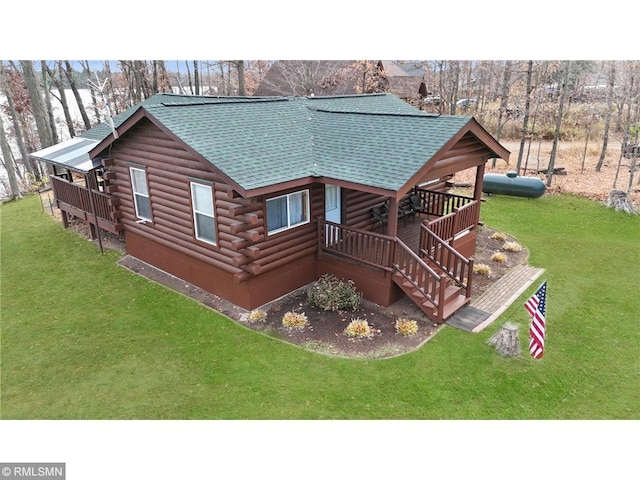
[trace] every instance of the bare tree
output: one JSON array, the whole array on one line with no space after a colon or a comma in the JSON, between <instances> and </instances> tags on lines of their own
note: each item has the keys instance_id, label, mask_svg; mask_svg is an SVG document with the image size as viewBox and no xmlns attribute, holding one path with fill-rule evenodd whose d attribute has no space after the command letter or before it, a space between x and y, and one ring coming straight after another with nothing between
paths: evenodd
<instances>
[{"instance_id":1,"label":"bare tree","mask_svg":"<svg viewBox=\"0 0 640 480\"><path fill-rule=\"evenodd\" d=\"M56 125L56 119L54 114L50 91L50 85L47 79L46 62L42 59L41 64L42 84L44 95L44 101L49 121L48 124L50 131L53 145L59 142Z\"/></svg>"},{"instance_id":2,"label":"bare tree","mask_svg":"<svg viewBox=\"0 0 640 480\"><path fill-rule=\"evenodd\" d=\"M200 78L198 61L194 59L193 63L194 73L195 94L196 95L200 95Z\"/></svg>"},{"instance_id":3,"label":"bare tree","mask_svg":"<svg viewBox=\"0 0 640 480\"><path fill-rule=\"evenodd\" d=\"M101 122L100 110L98 106L94 90L89 88L95 118L97 123ZM90 81L91 79L91 73L90 66L88 61L80 61L81 66L83 67L83 71L86 77Z\"/></svg>"},{"instance_id":4,"label":"bare tree","mask_svg":"<svg viewBox=\"0 0 640 480\"><path fill-rule=\"evenodd\" d=\"M246 96L245 81L244 60L237 60L236 63L237 72L238 80L238 96Z\"/></svg>"},{"instance_id":5,"label":"bare tree","mask_svg":"<svg viewBox=\"0 0 640 480\"><path fill-rule=\"evenodd\" d=\"M554 170L555 160L562 121L563 112L564 106L567 96L571 65L572 61L566 61L564 68L564 72L561 90L562 91L557 115L556 125L552 149L547 170L547 179L546 186L550 187L552 183L552 179Z\"/></svg>"},{"instance_id":6,"label":"bare tree","mask_svg":"<svg viewBox=\"0 0 640 480\"><path fill-rule=\"evenodd\" d=\"M28 92L39 138L41 148L45 148L54 144L51 128L47 119L47 115L42 97L31 61L20 61L26 86Z\"/></svg>"},{"instance_id":7,"label":"bare tree","mask_svg":"<svg viewBox=\"0 0 640 480\"><path fill-rule=\"evenodd\" d=\"M4 161L4 165L8 176L10 188L10 200L21 198L20 188L19 187L16 176L16 169L13 161L13 157L4 129L2 117L0 114L0 147Z\"/></svg>"},{"instance_id":8,"label":"bare tree","mask_svg":"<svg viewBox=\"0 0 640 480\"><path fill-rule=\"evenodd\" d=\"M603 144L599 159L596 165L596 172L600 172L605 158L609 136L609 131L611 120L611 115L613 99L613 92L615 84L615 62L611 61L610 64L609 77L607 95L607 108L605 114L605 124L603 136Z\"/></svg>"},{"instance_id":9,"label":"bare tree","mask_svg":"<svg viewBox=\"0 0 640 480\"><path fill-rule=\"evenodd\" d=\"M63 71L61 62L57 60L56 65L59 72L59 77L56 77L56 72L52 71L46 63L43 63L43 67L56 87L59 95L52 94L60 103L62 107L65 120L69 134L72 138L76 136L73 119L70 113L63 82Z\"/></svg>"},{"instance_id":10,"label":"bare tree","mask_svg":"<svg viewBox=\"0 0 640 480\"><path fill-rule=\"evenodd\" d=\"M11 90L5 69L4 64L0 61L0 87L6 98L9 109L9 113L11 117L16 140L26 171L37 181L41 181L40 171L37 165L32 164L27 152L22 132L22 127L19 120L18 115L13 98L13 94Z\"/></svg>"},{"instance_id":11,"label":"bare tree","mask_svg":"<svg viewBox=\"0 0 640 480\"><path fill-rule=\"evenodd\" d=\"M527 132L530 109L530 103L532 88L531 84L533 69L533 61L529 59L528 64L526 77L525 98L525 107L521 138L520 145L516 167L516 172L520 173L521 166L525 143L528 131Z\"/></svg>"},{"instance_id":12,"label":"bare tree","mask_svg":"<svg viewBox=\"0 0 640 480\"><path fill-rule=\"evenodd\" d=\"M501 99L498 116L497 129L496 134L496 138L499 142L500 139L502 128L504 124L502 120L506 112L509 97L510 83L509 85L511 70L511 61L507 60L504 65L502 86L500 95ZM496 166L497 159L493 157L492 162L492 167Z\"/></svg>"},{"instance_id":13,"label":"bare tree","mask_svg":"<svg viewBox=\"0 0 640 480\"><path fill-rule=\"evenodd\" d=\"M81 97L76 84L73 73L74 73L71 64L69 60L64 60L65 67L64 71L75 99L85 127L85 130L89 130L91 127L91 123L87 114Z\"/></svg>"}]
</instances>

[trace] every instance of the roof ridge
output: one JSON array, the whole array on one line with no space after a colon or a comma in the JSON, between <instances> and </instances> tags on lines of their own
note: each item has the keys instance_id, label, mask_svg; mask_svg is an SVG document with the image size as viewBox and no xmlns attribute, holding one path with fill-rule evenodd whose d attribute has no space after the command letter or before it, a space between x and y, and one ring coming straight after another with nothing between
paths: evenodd
<instances>
[{"instance_id":1,"label":"roof ridge","mask_svg":"<svg viewBox=\"0 0 640 480\"><path fill-rule=\"evenodd\" d=\"M198 106L205 105L245 104L277 102L286 101L287 97L272 97L268 98L264 97L207 97L212 99L211 101L190 101L186 100L182 102L162 102L146 106L145 108L158 106L171 107ZM218 101L213 99L222 99L223 98L226 100ZM197 97L200 98L208 98L206 97Z\"/></svg>"},{"instance_id":2,"label":"roof ridge","mask_svg":"<svg viewBox=\"0 0 640 480\"><path fill-rule=\"evenodd\" d=\"M436 118L442 116L441 114L424 112L420 111L422 113L394 112L359 111L353 110L335 110L317 107L308 106L306 107L310 110L327 113L346 114L368 115L377 116L390 116L405 117L428 118Z\"/></svg>"}]
</instances>

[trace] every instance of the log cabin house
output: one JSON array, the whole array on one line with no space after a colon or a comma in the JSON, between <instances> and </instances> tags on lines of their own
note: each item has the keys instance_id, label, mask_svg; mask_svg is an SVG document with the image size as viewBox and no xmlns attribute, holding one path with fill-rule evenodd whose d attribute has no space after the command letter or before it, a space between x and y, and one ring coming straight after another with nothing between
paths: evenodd
<instances>
[{"instance_id":1,"label":"log cabin house","mask_svg":"<svg viewBox=\"0 0 640 480\"><path fill-rule=\"evenodd\" d=\"M326 274L352 279L367 299L386 307L407 294L433 322L441 323L469 301L484 167L490 157L508 160L509 154L473 117L426 114L391 94L320 97L210 97L158 94L114 117L113 124L103 123L75 138L30 155L53 166L52 187L66 227L70 215L86 221L95 234L98 228L125 236L126 253L250 311L311 282ZM472 197L449 193L453 173L471 168L477 169Z\"/></svg>"}]
</instances>

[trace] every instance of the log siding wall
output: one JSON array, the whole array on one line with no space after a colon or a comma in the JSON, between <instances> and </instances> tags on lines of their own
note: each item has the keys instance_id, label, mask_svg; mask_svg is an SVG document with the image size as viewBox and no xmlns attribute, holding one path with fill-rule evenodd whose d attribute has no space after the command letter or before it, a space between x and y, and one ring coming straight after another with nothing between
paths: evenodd
<instances>
[{"instance_id":1,"label":"log siding wall","mask_svg":"<svg viewBox=\"0 0 640 480\"><path fill-rule=\"evenodd\" d=\"M252 309L311 282L323 272L317 261L317 217L324 217L324 185L319 183L279 192L266 198L307 189L309 190L310 222L275 234L267 234L265 198L243 198L236 195L221 173L192 153L146 119L142 119L114 144L108 153L109 176L113 181L109 191L119 202L127 249L132 255L247 309ZM443 158L438 161L434 169L429 169L419 182L438 179L428 188L446 192L452 172L482 164L486 151L473 135L464 138ZM196 240L190 189L190 181L199 181L212 185L213 191L217 245ZM342 188L343 223L353 228L368 229L372 226L371 208L384 202L388 199L375 194ZM136 215L129 171L129 166L142 166L146 170L153 221L140 224Z\"/></svg>"},{"instance_id":2,"label":"log siding wall","mask_svg":"<svg viewBox=\"0 0 640 480\"><path fill-rule=\"evenodd\" d=\"M281 192L277 195L309 189L309 223L280 232L268 235L266 227L266 199L234 197L232 189L214 167L207 165L147 120L143 120L114 144L109 154L110 171L115 177L111 191L120 203L128 253L246 308L252 308L313 280L315 273L315 257L317 246L315 219L324 213L324 187L320 183ZM191 181L200 181L213 186L217 246L196 240L190 189ZM152 211L152 222L139 223L136 215L129 170L131 166L145 168ZM286 279L294 271L295 280Z\"/></svg>"}]
</instances>

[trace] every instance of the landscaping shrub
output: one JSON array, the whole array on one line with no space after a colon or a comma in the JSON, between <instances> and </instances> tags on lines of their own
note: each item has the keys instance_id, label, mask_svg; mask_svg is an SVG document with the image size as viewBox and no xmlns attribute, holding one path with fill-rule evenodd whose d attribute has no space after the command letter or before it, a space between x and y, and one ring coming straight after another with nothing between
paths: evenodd
<instances>
[{"instance_id":1,"label":"landscaping shrub","mask_svg":"<svg viewBox=\"0 0 640 480\"><path fill-rule=\"evenodd\" d=\"M306 315L302 312L293 312L289 311L284 314L282 321L283 326L287 327L292 329L301 330L305 327L308 322Z\"/></svg>"},{"instance_id":2,"label":"landscaping shrub","mask_svg":"<svg viewBox=\"0 0 640 480\"><path fill-rule=\"evenodd\" d=\"M506 234L505 234L501 232L496 232L489 238L502 241L505 241L507 237Z\"/></svg>"},{"instance_id":3,"label":"landscaping shrub","mask_svg":"<svg viewBox=\"0 0 640 480\"><path fill-rule=\"evenodd\" d=\"M362 300L362 293L358 292L352 280L339 280L335 276L327 274L323 276L310 287L307 293L308 300L314 306L323 310L333 311L340 310L349 310L354 311L359 307Z\"/></svg>"},{"instance_id":4,"label":"landscaping shrub","mask_svg":"<svg viewBox=\"0 0 640 480\"><path fill-rule=\"evenodd\" d=\"M373 337L373 332L367 321L356 318L357 319L352 319L348 326L345 328L344 332L348 337L364 338Z\"/></svg>"},{"instance_id":5,"label":"landscaping shrub","mask_svg":"<svg viewBox=\"0 0 640 480\"><path fill-rule=\"evenodd\" d=\"M474 274L481 275L489 277L492 273L491 270L490 266L489 266L485 264L474 264L473 269Z\"/></svg>"},{"instance_id":6,"label":"landscaping shrub","mask_svg":"<svg viewBox=\"0 0 640 480\"><path fill-rule=\"evenodd\" d=\"M511 252L519 252L522 250L522 246L519 243L515 242L505 242L502 248L504 250Z\"/></svg>"},{"instance_id":7,"label":"landscaping shrub","mask_svg":"<svg viewBox=\"0 0 640 480\"><path fill-rule=\"evenodd\" d=\"M418 326L417 321L404 318L400 318L396 320L395 325L396 333L405 336L415 335L418 331Z\"/></svg>"},{"instance_id":8,"label":"landscaping shrub","mask_svg":"<svg viewBox=\"0 0 640 480\"><path fill-rule=\"evenodd\" d=\"M259 309L251 311L248 317L248 321L251 323L262 322L266 321L267 315L267 314L264 310Z\"/></svg>"},{"instance_id":9,"label":"landscaping shrub","mask_svg":"<svg viewBox=\"0 0 640 480\"><path fill-rule=\"evenodd\" d=\"M507 255L501 252L496 252L492 254L491 259L493 261L500 263L505 263L508 259Z\"/></svg>"}]
</instances>

